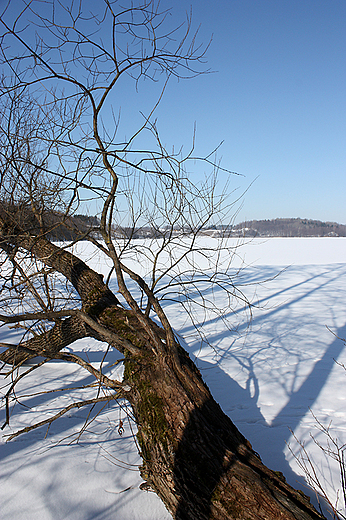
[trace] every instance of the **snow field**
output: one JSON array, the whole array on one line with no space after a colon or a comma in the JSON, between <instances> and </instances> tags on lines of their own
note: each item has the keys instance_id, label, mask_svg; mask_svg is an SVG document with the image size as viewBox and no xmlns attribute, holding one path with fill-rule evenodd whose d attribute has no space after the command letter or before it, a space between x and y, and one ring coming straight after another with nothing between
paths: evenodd
<instances>
[{"instance_id":1,"label":"snow field","mask_svg":"<svg viewBox=\"0 0 346 520\"><path fill-rule=\"evenodd\" d=\"M296 462L286 443L296 452L297 446L290 432L290 428L308 449L332 498L336 499L339 479L338 468L331 460L324 457L310 436L310 431L322 442L310 409L323 424L332 423L332 430L341 442L346 442L346 373L334 360L346 363L345 344L335 336L346 339L346 238L272 239L247 241L238 251L233 260L234 271L243 266L237 282L254 305L252 323L248 323L248 315L239 307L229 315L233 328L227 329L223 320L214 316L200 316L209 344L201 340L178 303L167 301L165 309L184 346L196 362L215 398L270 468L283 472L289 483L308 493ZM45 439L46 428L35 430L8 443L2 438L0 446L0 480L1 484L0 519L51 520L167 520L171 517L155 494L139 490L138 466L141 462L127 420L124 435L120 437L117 430L120 419L125 420L125 408L107 406L103 410L100 404L100 414L88 426L77 444L70 444L72 437L87 419L87 410L79 409L54 422ZM22 381L18 393L29 394L50 389L91 383L91 378L80 369L60 362L51 362ZM81 391L73 390L72 395L51 393L25 397L14 407L9 428L3 430L4 435L55 412L60 404L79 398ZM96 365L106 345L85 338L70 347ZM106 275L110 266L85 243L78 245L80 255L96 270ZM113 352L103 369L108 375L122 369L111 366L119 356ZM216 291L211 295L227 315L227 303L220 292ZM0 341L11 341L9 331L3 328L0 333ZM213 237L200 237L200 245L213 244ZM1 409L0 421L3 425L5 411ZM132 266L146 270L145 264Z\"/></svg>"}]
</instances>

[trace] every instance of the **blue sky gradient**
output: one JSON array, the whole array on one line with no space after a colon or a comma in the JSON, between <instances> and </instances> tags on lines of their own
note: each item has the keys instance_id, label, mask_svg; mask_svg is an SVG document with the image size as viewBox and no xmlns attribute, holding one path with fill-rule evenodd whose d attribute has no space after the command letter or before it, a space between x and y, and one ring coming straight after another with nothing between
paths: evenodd
<instances>
[{"instance_id":1,"label":"blue sky gradient","mask_svg":"<svg viewBox=\"0 0 346 520\"><path fill-rule=\"evenodd\" d=\"M193 31L200 26L197 41L207 43L212 38L205 67L215 71L189 80L171 81L155 114L162 141L169 148L190 150L195 124L197 129L195 155L205 156L223 141L219 154L224 168L241 173L243 177L236 176L231 180L230 191L238 187L235 197L246 191L237 220L268 219L283 217L298 217L346 223L346 0L160 0L161 9L173 8L167 19L168 25L174 29L185 17L192 7ZM155 103L160 91L160 85L149 81L140 82L137 94L133 81L123 76L110 98L115 114L122 113L117 137L121 140L132 135L143 121L140 111L147 115ZM203 179L206 168L202 165L194 165L194 175ZM83 6L94 11L99 9L98 4L90 0L85 0ZM16 2L11 2L7 13L13 17L18 15ZM109 105L102 116L106 123L112 125ZM119 4L130 5L130 0L119 0ZM35 34L29 23L25 32ZM18 43L14 42L13 49L22 52ZM220 177L221 183L226 179L222 171ZM0 5L5 7L5 0L0 0Z\"/></svg>"},{"instance_id":2,"label":"blue sky gradient","mask_svg":"<svg viewBox=\"0 0 346 520\"><path fill-rule=\"evenodd\" d=\"M237 220L285 217L301 217L346 223L346 2L335 0L196 0L191 3L195 28L201 23L199 38L205 42L213 35L213 41L207 54L208 65L215 73L201 76L191 80L170 84L157 114L159 126L166 142L189 147L195 121L197 125L196 152L202 155L214 148L221 141L225 141L219 153L224 167L244 174L244 178L235 177L232 185L239 188L239 193L255 181L247 192ZM191 2L181 0L174 5L172 23L190 8ZM173 6L169 0L163 0L161 6Z\"/></svg>"}]
</instances>

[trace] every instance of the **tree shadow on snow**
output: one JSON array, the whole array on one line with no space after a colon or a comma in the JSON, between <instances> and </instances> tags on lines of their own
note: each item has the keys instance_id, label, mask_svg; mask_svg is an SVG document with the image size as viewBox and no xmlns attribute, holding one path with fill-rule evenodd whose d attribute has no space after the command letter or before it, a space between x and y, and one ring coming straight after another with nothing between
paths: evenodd
<instances>
[{"instance_id":1,"label":"tree shadow on snow","mask_svg":"<svg viewBox=\"0 0 346 520\"><path fill-rule=\"evenodd\" d=\"M294 472L285 456L286 442L290 436L290 430L294 431L299 425L301 421L310 411L324 387L337 359L345 348L344 342L337 338L346 338L346 324L337 330L335 339L328 346L320 360L314 363L309 374L297 390L292 391L287 402L269 425L257 404L259 395L259 385L255 373L252 369L251 359L248 359L248 378L245 389L220 368L219 364L210 363L202 359L196 359L195 361L209 387L214 398L240 431L251 443L254 449L259 453L264 464L273 470L282 472L290 485L296 489L300 489L311 498L313 503L318 507L315 494L307 485L305 479ZM187 425L182 444L186 444L188 438L193 438L195 434L193 426L194 420L191 416L191 424ZM180 505L178 518L184 518L184 504ZM220 477L222 473L222 458L219 459ZM212 482L209 495L212 496ZM188 345L182 345L188 350Z\"/></svg>"},{"instance_id":2,"label":"tree shadow on snow","mask_svg":"<svg viewBox=\"0 0 346 520\"><path fill-rule=\"evenodd\" d=\"M321 359L313 365L310 372L298 389L292 391L289 396L288 401L270 424L266 420L258 406L259 386L256 376L255 371L251 369L251 359L248 359L248 379L245 389L228 375L218 364L210 363L202 359L197 359L196 363L209 387L215 399L245 437L249 439L253 447L260 455L264 463L271 469L282 472L288 481L293 487L302 489L305 493L309 494L305 481L292 470L284 454L286 446L286 441L290 436L289 428L293 430L297 428L300 422L313 406L324 386L336 360L344 348L343 342L335 338L326 349ZM41 428L23 436L11 443L0 445L0 459L18 453L29 446L39 450L38 440L43 439L46 429ZM315 287L309 288L296 298L277 306L262 317L255 318L255 321L270 320L275 313L284 308L287 310L294 303L320 288L328 285L328 281L322 281ZM54 423L54 437L63 437L71 427L71 422L75 424L82 424L83 420L79 412L75 418L61 419ZM195 438L197 434L193 416L186 429L179 464L183 464L184 455L191 439ZM29 405L34 407L43 402L48 406L52 397L48 393L45 397L33 398ZM206 490L207 501L211 499L215 483L211 482L207 486ZM215 462L218 467L221 475L223 454L215 455ZM336 335L342 338L346 336L346 325L336 330ZM90 361L96 361L99 353L89 351L88 355ZM304 287L304 280L288 288L297 287ZM211 336L211 342L217 344L217 333ZM181 518L184 518L184 504L180 504ZM82 382L86 385L91 379L87 375ZM318 278L312 275L305 282L309 282ZM286 293L286 289L281 289L275 295ZM182 342L187 351L192 349ZM87 411L83 411L83 417L87 416ZM335 273L332 280L341 273ZM189 331L185 330L179 332L185 334ZM86 444L92 442L86 439ZM272 292L269 297L273 297Z\"/></svg>"},{"instance_id":3,"label":"tree shadow on snow","mask_svg":"<svg viewBox=\"0 0 346 520\"><path fill-rule=\"evenodd\" d=\"M76 365L60 361L49 361L44 367L46 372L37 379L38 372L34 371L34 378L30 380L30 375L27 381L29 386L17 393L18 402L10 402L10 426L16 423L16 415L33 413L31 421L26 418L25 424L17 425L12 431L17 431L29 424L33 424L47 418L47 414L53 416L60 408L73 402L96 397L97 389L85 389L89 385L93 384L95 380L93 376ZM32 453L39 453L46 449L45 444L46 435L48 442L54 435L55 441L47 447L52 449L57 444L62 445L71 443L72 439L77 438L79 431L87 419L91 408L93 417L114 407L114 403L106 404L102 402L73 410L54 421L51 426L45 425L26 433L22 434L10 442L0 444L0 460L32 446ZM69 349L83 359L97 366L105 354L105 350L81 350L77 341L74 348ZM108 354L102 365L103 373L110 376L115 362L122 357L114 348ZM24 372L41 360L41 358L34 358L21 366L20 371ZM2 429L3 441L6 441L6 436L12 432L7 425ZM5 406L0 411L0 428L5 422ZM82 436L79 444L93 444L93 441ZM70 368L76 372L60 370L63 365ZM56 389L52 392L42 393L46 388ZM27 394L24 400L20 397L22 393ZM104 441L107 445L111 440ZM94 444L99 444L97 439Z\"/></svg>"}]
</instances>

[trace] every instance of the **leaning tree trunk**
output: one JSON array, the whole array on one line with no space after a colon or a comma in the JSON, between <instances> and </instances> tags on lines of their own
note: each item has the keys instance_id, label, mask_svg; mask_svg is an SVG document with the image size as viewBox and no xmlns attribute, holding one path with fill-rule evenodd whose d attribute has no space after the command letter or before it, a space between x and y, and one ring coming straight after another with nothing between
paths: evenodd
<instances>
[{"instance_id":1,"label":"leaning tree trunk","mask_svg":"<svg viewBox=\"0 0 346 520\"><path fill-rule=\"evenodd\" d=\"M52 358L58 350L77 338L88 335L109 341L125 355L124 382L129 389L126 393L138 425L137 436L143 462L141 473L148 487L155 491L175 518L181 520L217 520L226 519L253 520L296 519L303 520L323 518L313 507L305 496L288 485L285 480L265 466L246 440L212 397L197 368L179 344L174 344L175 354L167 346L164 331L148 318L139 315L135 311L122 308L115 297L104 284L101 277L73 255L56 247L43 238L19 237L20 246L32 252L37 258L61 273L74 285L83 302L82 311L90 320L77 315L58 322L48 335L27 342L16 349L10 348L0 356L2 360L16 363L38 353ZM67 336L73 330L74 334Z\"/></svg>"},{"instance_id":2,"label":"leaning tree trunk","mask_svg":"<svg viewBox=\"0 0 346 520\"><path fill-rule=\"evenodd\" d=\"M126 382L131 388L128 397L138 423L138 437L143 463L141 474L148 484L160 497L175 518L180 520L271 519L301 519L322 518L311 505L306 497L289 486L284 479L263 465L257 454L253 451L250 444L241 434L215 401L197 369L184 350L178 347L182 370L177 373L170 359L155 358L146 351L138 358L127 360L125 372Z\"/></svg>"}]
</instances>

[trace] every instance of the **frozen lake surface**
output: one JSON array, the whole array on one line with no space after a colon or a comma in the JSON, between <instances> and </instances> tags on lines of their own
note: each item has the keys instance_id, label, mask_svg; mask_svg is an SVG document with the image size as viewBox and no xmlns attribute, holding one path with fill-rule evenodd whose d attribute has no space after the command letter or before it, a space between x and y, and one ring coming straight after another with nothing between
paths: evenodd
<instances>
[{"instance_id":1,"label":"frozen lake surface","mask_svg":"<svg viewBox=\"0 0 346 520\"><path fill-rule=\"evenodd\" d=\"M167 303L166 311L190 356L195 360L215 398L271 469L283 472L290 484L307 492L296 462L287 447L288 442L295 452L297 447L290 430L303 442L313 459L330 494L335 498L339 484L338 467L325 458L311 438L310 432L319 440L323 441L310 410L324 425L332 421L334 436L346 443L346 373L334 360L346 363L345 344L339 338L346 338L346 238L272 238L250 240L239 249L234 268L243 265L239 281L242 288L255 306L251 324L241 310L229 316L235 328L230 332L221 319L211 319L205 323L206 336L211 346L201 341L178 304ZM8 443L2 438L0 446L0 482L1 486L0 515L1 520L136 520L167 520L171 517L155 494L140 490L139 459L129 426L125 420L125 433L121 438L116 431L119 420L126 418L124 409L106 407L88 427L78 443L70 445L71 436L84 422L88 411L81 409L54 422L45 438L46 429L35 430ZM50 362L23 382L21 393L31 393L50 388L90 382L78 368L57 362ZM46 394L26 398L14 407L9 428L3 430L3 434L22 428L37 417L46 417L59 406L55 394ZM74 343L74 350L96 362L105 346L89 339ZM80 250L83 257L99 272L107 273L107 266L99 256L91 252L90 245L82 244ZM10 341L10 332L2 327L0 337L3 342ZM4 422L4 411L2 407L0 421Z\"/></svg>"}]
</instances>

